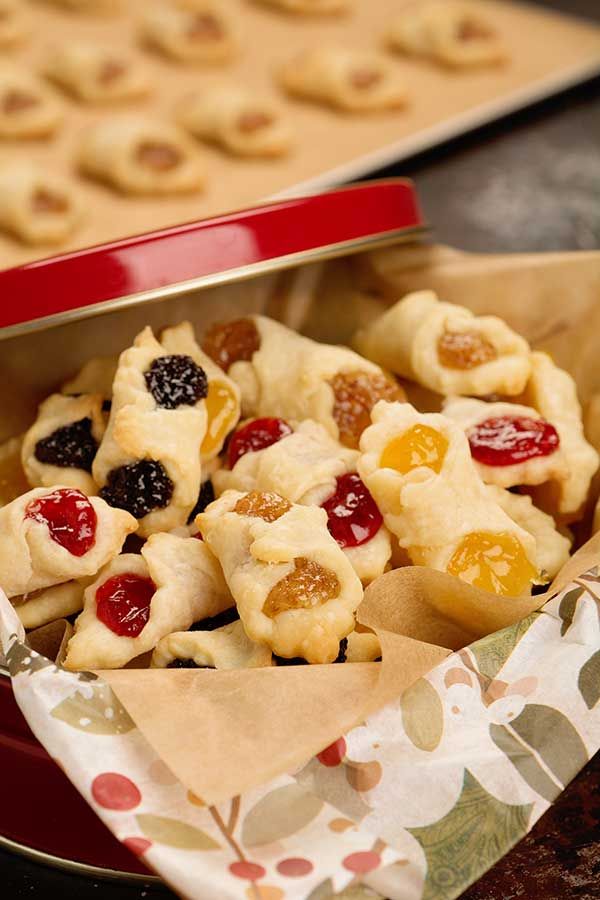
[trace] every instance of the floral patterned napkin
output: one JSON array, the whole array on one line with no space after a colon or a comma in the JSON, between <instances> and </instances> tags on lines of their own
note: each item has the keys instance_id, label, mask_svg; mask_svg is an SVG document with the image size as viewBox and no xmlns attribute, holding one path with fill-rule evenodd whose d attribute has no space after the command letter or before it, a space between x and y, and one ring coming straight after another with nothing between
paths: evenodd
<instances>
[{"instance_id":1,"label":"floral patterned napkin","mask_svg":"<svg viewBox=\"0 0 600 900\"><path fill-rule=\"evenodd\" d=\"M391 900L452 900L521 839L600 746L600 576L596 567L567 586L537 613L450 656L397 699L310 760L303 768L218 807L208 807L175 778L145 740L107 685L93 675L68 673L26 647L20 624L5 596L0 594L0 636L18 703L35 735L118 839L147 862L181 897L263 900L325 900L342 891L346 897L377 897L376 891Z\"/></svg>"}]
</instances>

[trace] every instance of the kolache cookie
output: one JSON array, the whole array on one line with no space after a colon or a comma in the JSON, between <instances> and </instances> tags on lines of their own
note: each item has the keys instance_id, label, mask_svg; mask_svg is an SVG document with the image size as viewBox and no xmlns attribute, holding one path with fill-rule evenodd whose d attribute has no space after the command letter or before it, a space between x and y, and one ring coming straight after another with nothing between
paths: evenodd
<instances>
[{"instance_id":1,"label":"kolache cookie","mask_svg":"<svg viewBox=\"0 0 600 900\"><path fill-rule=\"evenodd\" d=\"M263 4L287 12L310 16L315 15L330 15L348 12L351 7L351 0L258 0Z\"/></svg>"},{"instance_id":2,"label":"kolache cookie","mask_svg":"<svg viewBox=\"0 0 600 900\"><path fill-rule=\"evenodd\" d=\"M375 52L358 50L341 47L321 47L304 51L283 66L279 74L280 82L285 91L293 96L347 112L360 113L378 112L400 109L406 105L408 96L406 84L401 72L383 56Z\"/></svg>"},{"instance_id":3,"label":"kolache cookie","mask_svg":"<svg viewBox=\"0 0 600 900\"><path fill-rule=\"evenodd\" d=\"M569 560L572 539L568 534L559 532L553 517L534 506L531 496L514 493L491 484L486 486L489 495L516 524L534 537L536 544L536 564L540 572L541 581L550 581Z\"/></svg>"},{"instance_id":4,"label":"kolache cookie","mask_svg":"<svg viewBox=\"0 0 600 900\"><path fill-rule=\"evenodd\" d=\"M0 509L0 584L9 598L26 594L79 578L94 575L119 553L126 537L137 529L136 520L125 511L112 508L99 497L86 497L80 490L56 484L53 488L34 488Z\"/></svg>"},{"instance_id":5,"label":"kolache cookie","mask_svg":"<svg viewBox=\"0 0 600 900\"><path fill-rule=\"evenodd\" d=\"M326 511L313 507L295 505L273 493L227 491L196 519L205 542L218 558L249 639L268 645L276 656L288 658L302 657L311 663L333 662L339 654L340 642L354 629L354 614L363 597L362 586L345 555L327 529Z\"/></svg>"},{"instance_id":6,"label":"kolache cookie","mask_svg":"<svg viewBox=\"0 0 600 900\"><path fill-rule=\"evenodd\" d=\"M0 66L0 139L30 139L45 138L55 133L63 118L63 108L53 91L26 69L5 63Z\"/></svg>"},{"instance_id":7,"label":"kolache cookie","mask_svg":"<svg viewBox=\"0 0 600 900\"><path fill-rule=\"evenodd\" d=\"M539 497L553 512L570 521L580 518L588 495L592 478L598 469L600 458L596 451L585 438L581 407L577 395L577 388L573 377L557 366L546 352L534 352L531 356L531 375L523 395L523 401L536 409L545 420L552 423L560 438L560 450L568 470L564 478L556 480L549 490L544 486L536 490L535 499Z\"/></svg>"},{"instance_id":8,"label":"kolache cookie","mask_svg":"<svg viewBox=\"0 0 600 900\"><path fill-rule=\"evenodd\" d=\"M329 531L343 550L362 582L366 584L384 572L391 555L391 540L374 500L356 472L358 452L340 445L319 423L308 420L292 425L281 418L252 419L233 433L228 445L228 467L217 470L211 478L217 497L229 489L244 492L255 491L278 494L293 503L318 506L327 512Z\"/></svg>"},{"instance_id":9,"label":"kolache cookie","mask_svg":"<svg viewBox=\"0 0 600 900\"><path fill-rule=\"evenodd\" d=\"M138 60L123 53L98 44L84 41L69 41L58 46L49 55L46 61L44 70L47 77L68 93L83 103L91 104L117 102L138 98L148 93L150 86L149 78Z\"/></svg>"},{"instance_id":10,"label":"kolache cookie","mask_svg":"<svg viewBox=\"0 0 600 900\"><path fill-rule=\"evenodd\" d=\"M78 226L83 214L82 204L77 189L65 178L25 159L13 159L0 163L0 228L25 243L33 245L53 245L61 243L68 239Z\"/></svg>"},{"instance_id":11,"label":"kolache cookie","mask_svg":"<svg viewBox=\"0 0 600 900\"><path fill-rule=\"evenodd\" d=\"M237 52L239 43L238 30L233 19L229 16L223 6L213 0L176 0L171 3L160 2L150 4L143 14L141 22L141 37L145 44L172 60L184 63L197 63L220 64L228 62Z\"/></svg>"},{"instance_id":12,"label":"kolache cookie","mask_svg":"<svg viewBox=\"0 0 600 900\"><path fill-rule=\"evenodd\" d=\"M449 419L439 414L420 414L409 404L392 404L381 402L372 412L373 425L362 435L358 471L377 503L386 523L414 564L427 566L454 575L475 586L500 595L518 596L528 594L533 583L539 579L535 538L512 520L488 493L473 464L467 440L461 428Z\"/></svg>"},{"instance_id":13,"label":"kolache cookie","mask_svg":"<svg viewBox=\"0 0 600 900\"><path fill-rule=\"evenodd\" d=\"M265 667L273 665L271 651L267 645L250 640L246 634L242 622L240 620L211 631L193 631L172 633L159 641L152 655L151 668L186 668L239 669Z\"/></svg>"},{"instance_id":14,"label":"kolache cookie","mask_svg":"<svg viewBox=\"0 0 600 900\"><path fill-rule=\"evenodd\" d=\"M61 392L66 395L91 394L101 394L107 412L112 396L112 387L118 366L118 356L109 356L107 357L95 357L86 362L78 372L61 386Z\"/></svg>"},{"instance_id":15,"label":"kolache cookie","mask_svg":"<svg viewBox=\"0 0 600 900\"><path fill-rule=\"evenodd\" d=\"M158 196L196 192L203 187L205 178L203 164L196 147L188 136L170 123L143 117L122 115L100 121L91 127L85 135L80 148L79 165L83 173L95 179L106 183L124 194Z\"/></svg>"},{"instance_id":16,"label":"kolache cookie","mask_svg":"<svg viewBox=\"0 0 600 900\"><path fill-rule=\"evenodd\" d=\"M523 391L531 372L530 348L525 340L514 332L503 320L495 316L476 316L464 307L440 301L433 291L421 291L409 295L399 301L371 324L356 334L352 342L359 353L397 374L412 380L440 394L484 396L491 394L516 395Z\"/></svg>"},{"instance_id":17,"label":"kolache cookie","mask_svg":"<svg viewBox=\"0 0 600 900\"><path fill-rule=\"evenodd\" d=\"M333 437L345 446L357 449L360 434L370 423L370 411L379 399L404 400L405 393L395 380L379 367L345 347L317 343L292 331L279 323L262 316L252 316L214 325L205 334L202 345L204 350L241 387L242 415L246 417L280 417L297 422L309 418L322 424Z\"/></svg>"},{"instance_id":18,"label":"kolache cookie","mask_svg":"<svg viewBox=\"0 0 600 900\"><path fill-rule=\"evenodd\" d=\"M481 4L462 0L424 0L426 2L407 4L388 27L387 40L391 48L412 56L424 57L445 66L456 69L468 69L502 64L508 60L506 45L490 17Z\"/></svg>"},{"instance_id":19,"label":"kolache cookie","mask_svg":"<svg viewBox=\"0 0 600 900\"><path fill-rule=\"evenodd\" d=\"M163 637L174 632L186 630L196 621L219 613L233 604L218 564L206 545L194 538L183 538L164 533L154 535L142 546L141 554L123 554L111 561L85 590L83 611L75 623L75 632L69 643L64 667L73 670L92 668L118 668L140 655L152 650Z\"/></svg>"},{"instance_id":20,"label":"kolache cookie","mask_svg":"<svg viewBox=\"0 0 600 900\"><path fill-rule=\"evenodd\" d=\"M83 606L83 597L86 583L85 579L64 583L20 597L15 597L11 601L24 627L29 630L43 626L61 618L65 618L80 612Z\"/></svg>"},{"instance_id":21,"label":"kolache cookie","mask_svg":"<svg viewBox=\"0 0 600 900\"><path fill-rule=\"evenodd\" d=\"M0 48L8 47L20 42L28 35L30 28L30 22L21 0L0 0Z\"/></svg>"},{"instance_id":22,"label":"kolache cookie","mask_svg":"<svg viewBox=\"0 0 600 900\"><path fill-rule=\"evenodd\" d=\"M200 448L206 431L207 415L205 400L208 388L206 372L186 354L169 354L147 326L136 338L133 345L121 354L114 381L111 410L107 428L93 463L92 474L103 498L112 506L128 510L139 522L139 533L142 537L184 525L198 498L201 480Z\"/></svg>"},{"instance_id":23,"label":"kolache cookie","mask_svg":"<svg viewBox=\"0 0 600 900\"><path fill-rule=\"evenodd\" d=\"M485 402L472 398L449 398L442 407L443 414L461 426L465 432L476 467L484 482L506 488L522 485L536 485L555 480L561 482L569 477L569 464L561 450L560 436L553 424L542 417L539 412L531 407L509 402Z\"/></svg>"},{"instance_id":24,"label":"kolache cookie","mask_svg":"<svg viewBox=\"0 0 600 900\"><path fill-rule=\"evenodd\" d=\"M206 463L216 458L223 448L226 438L239 421L241 409L240 388L200 347L196 341L193 328L189 322L183 322L178 325L164 330L161 334L161 344L169 354L187 355L205 372L208 384L205 404L207 415L206 430L200 448L201 462Z\"/></svg>"},{"instance_id":25,"label":"kolache cookie","mask_svg":"<svg viewBox=\"0 0 600 900\"><path fill-rule=\"evenodd\" d=\"M195 137L215 144L231 154L244 157L279 157L289 152L292 140L291 128L281 109L269 100L240 85L223 83L210 85L183 99L178 108L178 122Z\"/></svg>"},{"instance_id":26,"label":"kolache cookie","mask_svg":"<svg viewBox=\"0 0 600 900\"><path fill-rule=\"evenodd\" d=\"M102 397L98 394L83 394L77 397L53 394L40 405L36 421L25 435L22 447L22 462L24 470L31 485L47 487L60 483L76 488L87 494L96 494L97 488L91 474L92 464L105 429L105 420L102 410Z\"/></svg>"}]
</instances>

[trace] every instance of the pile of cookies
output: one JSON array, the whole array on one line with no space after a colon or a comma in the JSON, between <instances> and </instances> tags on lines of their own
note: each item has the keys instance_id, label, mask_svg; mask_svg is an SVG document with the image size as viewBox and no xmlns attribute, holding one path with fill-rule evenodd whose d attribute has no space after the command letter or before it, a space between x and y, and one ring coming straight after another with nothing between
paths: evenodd
<instances>
[{"instance_id":1,"label":"pile of cookies","mask_svg":"<svg viewBox=\"0 0 600 900\"><path fill-rule=\"evenodd\" d=\"M225 0L157 0L144 6L139 17L123 18L123 26L131 31L131 53L93 40L65 40L48 47L36 72L7 59L0 64L0 141L45 141L58 133L72 103L108 111L85 131L69 163L71 171L102 183L121 194L139 197L173 197L202 191L207 177L200 145L205 141L236 157L272 159L292 152L295 140L289 112L269 98L232 79L213 80L180 97L166 118L116 111L115 107L134 107L155 89L158 72L149 63L157 57L178 66L225 69L244 49L243 7L235 8ZM404 6L381 40L381 49L360 49L332 44L312 47L291 58L272 74L282 94L353 115L402 108L410 98L406 78L392 54L407 54L456 68L494 65L506 59L504 47L487 15L479 11L476 3L459 0L426 0ZM73 233L85 212L74 181L20 154L6 154L0 164L0 229L30 244L61 244ZM35 34L35 2L26 5L22 0L0 0L0 48L20 44ZM262 0L262 4L290 15L290 21L302 17L353 15L351 0ZM119 0L51 0L71 13L117 15L127 11Z\"/></svg>"},{"instance_id":2,"label":"pile of cookies","mask_svg":"<svg viewBox=\"0 0 600 900\"><path fill-rule=\"evenodd\" d=\"M260 314L212 325L199 342L189 322L167 328L157 338L147 326L118 358L95 358L40 406L37 419L25 435L2 448L0 455L30 488L0 509L0 582L27 629L76 616L63 663L68 669L115 668L135 662L158 667L238 668L289 664L373 661L382 653L376 636L355 621L364 588L388 570L414 564L440 571L497 596L524 597L548 583L569 558L572 541L569 525L581 519L600 457L585 438L574 380L495 316L477 316L426 291L408 295L354 337L354 349L317 343ZM426 409L437 405L441 412L423 412L406 399L417 387Z\"/></svg>"}]
</instances>

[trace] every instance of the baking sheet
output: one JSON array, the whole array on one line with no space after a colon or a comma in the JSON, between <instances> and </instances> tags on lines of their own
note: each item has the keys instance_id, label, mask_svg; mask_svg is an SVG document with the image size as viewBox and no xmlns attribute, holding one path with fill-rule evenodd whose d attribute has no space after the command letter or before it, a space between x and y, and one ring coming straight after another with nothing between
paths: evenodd
<instances>
[{"instance_id":1,"label":"baking sheet","mask_svg":"<svg viewBox=\"0 0 600 900\"><path fill-rule=\"evenodd\" d=\"M349 116L283 97L272 76L279 66L305 47L332 42L364 49L381 47L386 26L402 5L397 0L355 1L352 15L304 19L279 13L249 0L223 0L241 19L244 37L241 53L231 65L201 67L171 63L140 46L135 22L148 0L125 0L124 13L109 18L68 13L48 3L31 1L33 27L29 40L4 55L37 71L55 42L85 38L140 56L148 67L155 87L147 99L104 107L86 107L65 97L66 119L53 140L2 142L0 157L25 155L61 172L75 174L74 161L82 134L89 125L100 118L127 111L168 118L175 102L199 84L222 78L238 80L265 94L278 97L291 117L296 134L294 151L287 159L272 161L232 159L217 149L201 146L208 174L205 192L176 199L128 199L90 181L79 180L87 215L71 240L59 248L69 250L238 208L268 196L293 193L350 179L430 146L600 72L600 28L536 8L504 2L485 2L490 17L509 45L512 59L506 67L451 73L430 63L394 56L398 70L405 73L412 101L407 109L384 114ZM0 267L9 267L51 254L51 247L24 247L12 239L0 235Z\"/></svg>"}]
</instances>

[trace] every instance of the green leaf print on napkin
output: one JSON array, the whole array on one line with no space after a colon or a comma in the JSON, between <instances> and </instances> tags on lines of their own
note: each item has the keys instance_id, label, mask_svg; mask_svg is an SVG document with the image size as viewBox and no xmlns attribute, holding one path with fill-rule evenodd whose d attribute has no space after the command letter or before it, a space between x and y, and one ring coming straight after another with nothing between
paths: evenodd
<instances>
[{"instance_id":1,"label":"green leaf print on napkin","mask_svg":"<svg viewBox=\"0 0 600 900\"><path fill-rule=\"evenodd\" d=\"M144 836L155 842L179 849L187 850L206 851L220 849L219 844L211 837L202 830L176 819L148 814L141 814L136 816L136 821Z\"/></svg>"},{"instance_id":2,"label":"green leaf print on napkin","mask_svg":"<svg viewBox=\"0 0 600 900\"><path fill-rule=\"evenodd\" d=\"M575 615L578 600L583 594L585 590L581 585L567 592L562 598L559 607L558 613L562 621L561 628L561 636L564 636L571 625Z\"/></svg>"},{"instance_id":3,"label":"green leaf print on napkin","mask_svg":"<svg viewBox=\"0 0 600 900\"><path fill-rule=\"evenodd\" d=\"M258 847L288 837L310 824L320 812L325 804L321 799L307 792L297 784L291 784L276 789L265 796L246 815L242 830L242 841L246 847Z\"/></svg>"},{"instance_id":4,"label":"green leaf print on napkin","mask_svg":"<svg viewBox=\"0 0 600 900\"><path fill-rule=\"evenodd\" d=\"M421 678L403 692L400 700L401 706L403 727L409 740L418 748L424 751L432 752L439 744L444 730L444 715L442 702L437 692L427 679Z\"/></svg>"},{"instance_id":5,"label":"green leaf print on napkin","mask_svg":"<svg viewBox=\"0 0 600 900\"><path fill-rule=\"evenodd\" d=\"M496 677L515 649L518 644L538 617L539 613L534 612L519 622L500 631L490 635L470 645L470 649L477 662L478 669L481 674L491 679Z\"/></svg>"},{"instance_id":6,"label":"green leaf print on napkin","mask_svg":"<svg viewBox=\"0 0 600 900\"><path fill-rule=\"evenodd\" d=\"M587 706L591 711L600 699L600 649L585 663L580 672L578 680L578 687Z\"/></svg>"},{"instance_id":7,"label":"green leaf print on napkin","mask_svg":"<svg viewBox=\"0 0 600 900\"><path fill-rule=\"evenodd\" d=\"M577 731L563 713L551 707L537 704L528 704L520 715L509 725L490 725L490 736L498 748L505 754L527 784L548 801L552 803L575 775L584 767L588 760L587 751Z\"/></svg>"},{"instance_id":8,"label":"green leaf print on napkin","mask_svg":"<svg viewBox=\"0 0 600 900\"><path fill-rule=\"evenodd\" d=\"M94 734L105 735L124 734L136 728L135 724L108 685L103 683L87 685L84 689L78 690L51 710L52 717L62 721L76 729Z\"/></svg>"},{"instance_id":9,"label":"green leaf print on napkin","mask_svg":"<svg viewBox=\"0 0 600 900\"><path fill-rule=\"evenodd\" d=\"M509 805L498 800L486 791L469 771L465 770L462 792L454 807L439 821L429 826L408 829L421 845L425 853L427 861L427 872L422 900L451 900L489 868L526 833L532 805Z\"/></svg>"}]
</instances>

